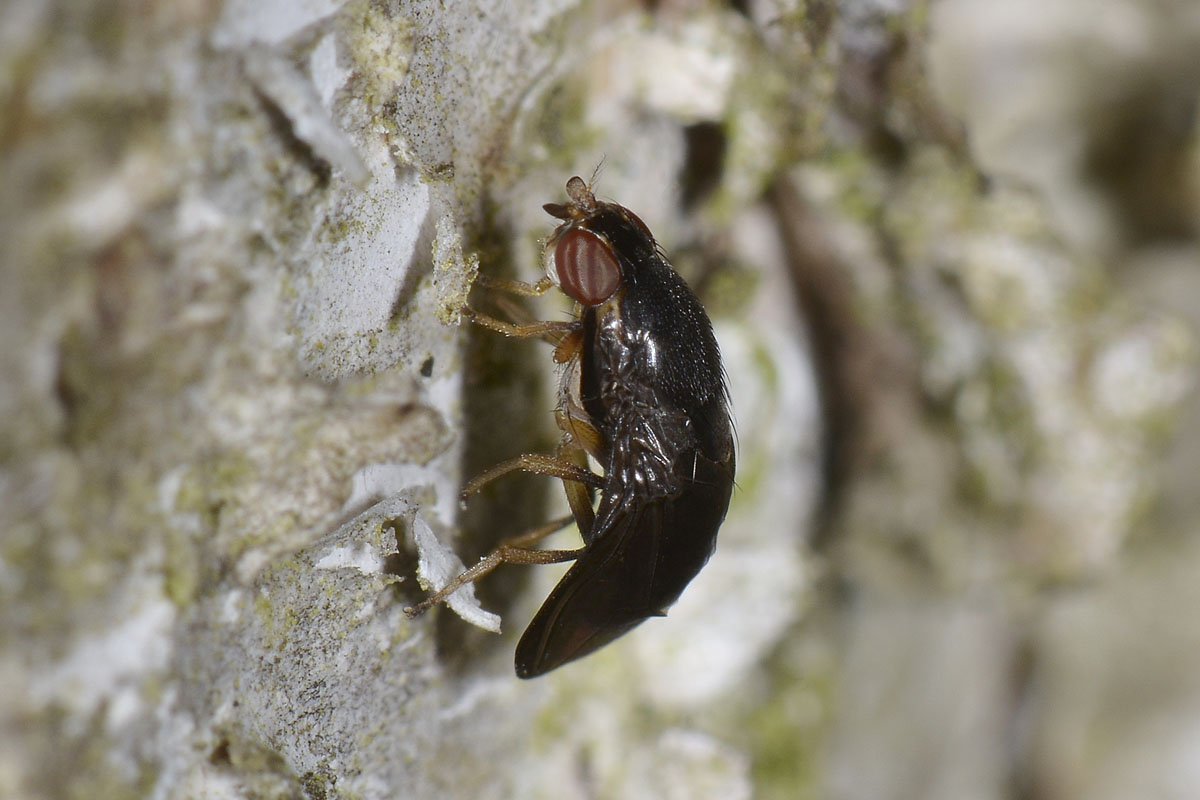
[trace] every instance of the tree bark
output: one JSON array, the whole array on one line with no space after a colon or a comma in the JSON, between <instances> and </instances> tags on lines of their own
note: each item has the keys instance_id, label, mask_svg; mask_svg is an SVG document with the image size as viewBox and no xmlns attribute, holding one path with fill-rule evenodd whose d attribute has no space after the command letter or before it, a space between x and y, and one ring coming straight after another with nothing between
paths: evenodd
<instances>
[{"instance_id":1,"label":"tree bark","mask_svg":"<svg viewBox=\"0 0 1200 800\"><path fill-rule=\"evenodd\" d=\"M948 798L1191 797L1200 631L1187 612L1197 590L1194 396L1200 208L1196 88L1200 19L1184 0L1132 8L1105 0L1125 38L1084 3L891 2L605 3L561 2L81 3L14 0L3 13L0 115L0 375L0 797L713 797ZM554 365L545 346L466 329L460 316L477 273L535 282L552 220L540 209L598 166L596 193L634 209L708 306L721 341L739 430L738 487L713 560L671 612L592 656L530 683L513 677L512 643L562 570L503 566L474 588L505 634L480 632L445 608L408 620L430 535L469 564L500 540L566 512L559 491L541 476L507 476L460 508L463 479L512 455L553 450ZM503 315L562 320L569 307L550 297L516 308L476 290L469 302Z\"/></svg>"}]
</instances>

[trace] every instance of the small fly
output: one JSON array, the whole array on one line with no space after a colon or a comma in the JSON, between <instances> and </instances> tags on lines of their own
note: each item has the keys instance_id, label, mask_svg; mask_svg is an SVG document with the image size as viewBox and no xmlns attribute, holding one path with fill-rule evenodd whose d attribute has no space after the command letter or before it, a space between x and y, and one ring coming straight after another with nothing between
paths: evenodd
<instances>
[{"instance_id":1,"label":"small fly","mask_svg":"<svg viewBox=\"0 0 1200 800\"><path fill-rule=\"evenodd\" d=\"M524 454L489 469L465 485L464 498L500 476L517 469L555 477L561 480L573 515L506 541L471 568L406 613L414 617L503 563L539 564L575 561L536 614L517 645L514 664L519 678L532 678L595 651L653 616L663 616L710 558L730 500L735 473L734 441L727 386L710 320L696 297L670 265L645 224L628 208L596 199L589 184L575 176L566 183L567 204L546 204L543 209L561 221L546 243L546 277L534 284L479 278L483 286L519 294L540 295L555 285L577 302L573 321L515 325L466 309L463 314L476 323L508 336L546 339L555 345L554 360L563 367L556 416L562 437L554 455ZM584 542L575 550L542 550L531 545L574 519ZM603 468L602 476L590 470L587 455Z\"/></svg>"}]
</instances>

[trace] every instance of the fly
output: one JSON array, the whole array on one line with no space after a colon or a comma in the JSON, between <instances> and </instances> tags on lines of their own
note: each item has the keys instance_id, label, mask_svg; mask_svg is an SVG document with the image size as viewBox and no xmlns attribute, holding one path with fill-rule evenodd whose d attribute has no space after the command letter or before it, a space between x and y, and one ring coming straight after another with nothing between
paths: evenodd
<instances>
[{"instance_id":1,"label":"fly","mask_svg":"<svg viewBox=\"0 0 1200 800\"><path fill-rule=\"evenodd\" d=\"M546 339L555 345L554 360L563 367L556 417L562 436L554 455L524 454L487 470L465 485L464 499L501 475L520 469L561 479L573 515L506 541L471 568L406 613L413 618L502 563L539 564L575 561L535 615L516 647L516 675L530 679L595 651L653 616L663 616L710 558L730 501L735 471L734 444L727 386L710 320L696 297L670 265L645 224L626 207L596 199L589 184L574 176L566 185L568 202L543 206L560 223L546 243L546 276L535 284L479 278L483 286L519 294L540 295L555 285L577 302L573 321L516 325L466 309L463 314L476 323L508 336ZM532 545L574 519L584 542L575 550L542 550ZM587 455L603 467L603 476L589 470Z\"/></svg>"}]
</instances>

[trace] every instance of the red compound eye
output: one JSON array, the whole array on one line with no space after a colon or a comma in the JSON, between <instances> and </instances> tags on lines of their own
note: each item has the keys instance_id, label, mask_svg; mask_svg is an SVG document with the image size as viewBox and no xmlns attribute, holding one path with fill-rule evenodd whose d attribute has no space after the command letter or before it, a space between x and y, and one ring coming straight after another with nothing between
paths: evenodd
<instances>
[{"instance_id":1,"label":"red compound eye","mask_svg":"<svg viewBox=\"0 0 1200 800\"><path fill-rule=\"evenodd\" d=\"M576 228L567 231L559 239L555 247L555 265L561 288L569 295L585 305L592 306L597 305L608 299L621 285L622 278L620 265L608 245L596 235L583 229Z\"/></svg>"}]
</instances>

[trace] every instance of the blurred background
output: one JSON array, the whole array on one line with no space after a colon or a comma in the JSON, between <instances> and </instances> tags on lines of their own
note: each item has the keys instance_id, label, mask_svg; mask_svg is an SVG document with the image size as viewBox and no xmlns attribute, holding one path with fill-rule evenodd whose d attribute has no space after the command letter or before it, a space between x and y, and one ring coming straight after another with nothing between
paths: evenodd
<instances>
[{"instance_id":1,"label":"blurred background","mask_svg":"<svg viewBox=\"0 0 1200 800\"><path fill-rule=\"evenodd\" d=\"M1200 777L1200 420L1196 389L1200 293L1200 5L1191 0L856 0L420 2L9 1L0 11L0 798L424 798L1193 799ZM413 529L427 529L468 564L505 537L565 511L561 492L543 477L508 476L461 509L456 495L465 478L508 456L554 448L555 371L546 347L468 330L457 317L463 303L497 311L475 274L536 280L552 220L540 209L600 164L595 193L635 210L708 308L722 346L738 430L738 487L714 558L672 611L590 657L529 683L512 676L512 645L562 569L503 567L476 587L484 607L503 617L501 637L475 629L444 608L410 621L401 609L421 596ZM571 308L549 296L528 305L528 314L561 320Z\"/></svg>"}]
</instances>

